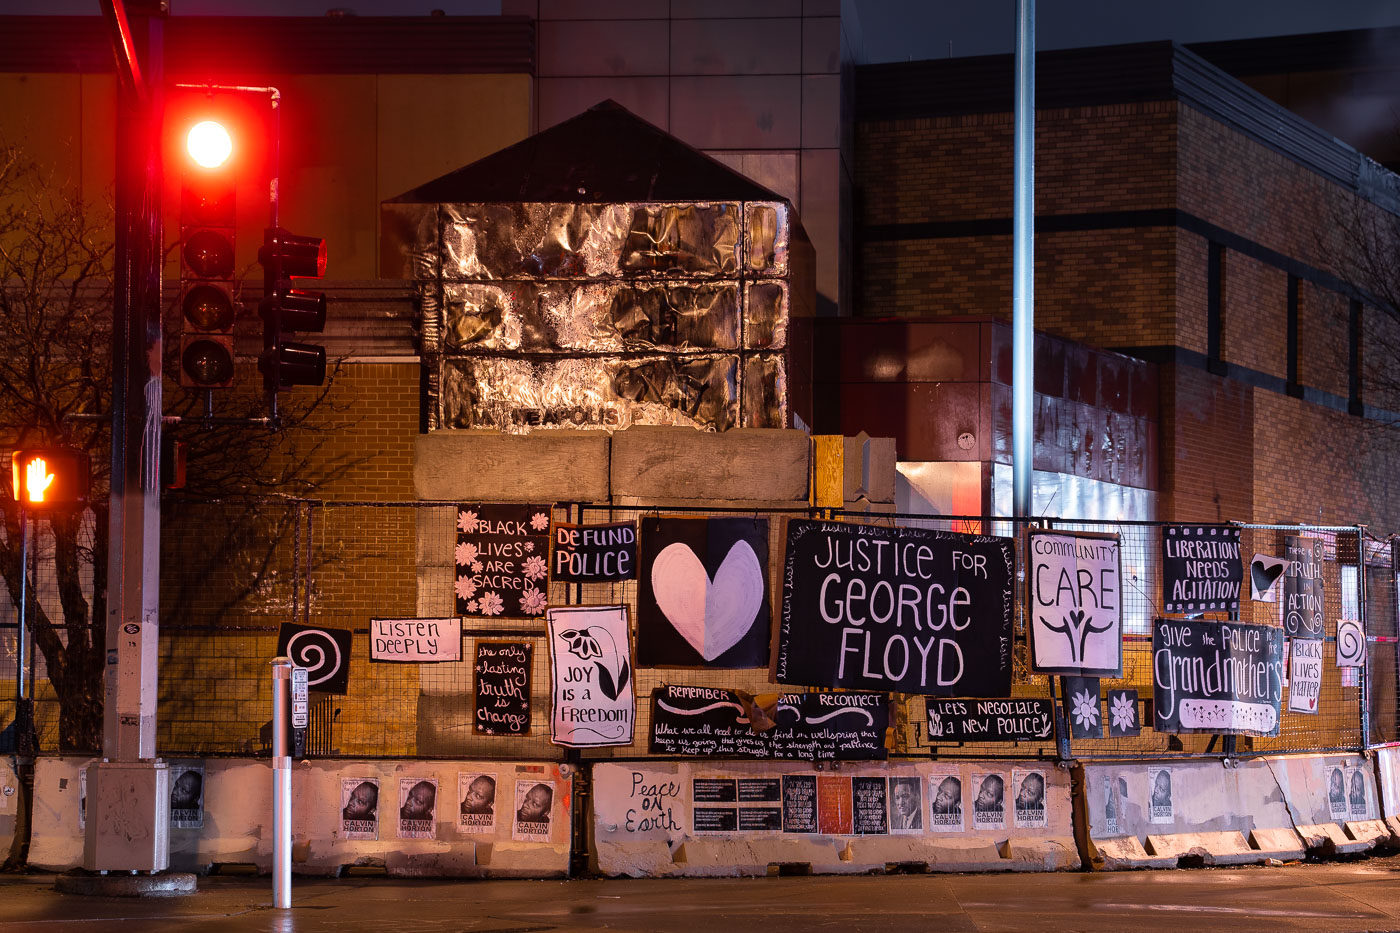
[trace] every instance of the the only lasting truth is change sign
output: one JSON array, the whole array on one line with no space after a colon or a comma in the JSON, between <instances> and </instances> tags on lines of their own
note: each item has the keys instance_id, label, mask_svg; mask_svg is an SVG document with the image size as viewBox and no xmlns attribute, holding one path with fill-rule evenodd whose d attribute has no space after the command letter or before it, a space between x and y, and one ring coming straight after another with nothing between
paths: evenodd
<instances>
[{"instance_id":1,"label":"the only lasting truth is change sign","mask_svg":"<svg viewBox=\"0 0 1400 933\"><path fill-rule=\"evenodd\" d=\"M788 522L781 617L772 673L779 683L971 697L1006 696L1010 691L1013 540L923 529L802 520Z\"/></svg>"}]
</instances>

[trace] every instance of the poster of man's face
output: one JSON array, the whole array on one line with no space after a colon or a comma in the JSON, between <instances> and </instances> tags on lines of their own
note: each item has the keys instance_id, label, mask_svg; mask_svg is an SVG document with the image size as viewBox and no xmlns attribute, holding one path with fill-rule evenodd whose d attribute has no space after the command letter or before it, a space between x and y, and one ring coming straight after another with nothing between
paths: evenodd
<instances>
[{"instance_id":1,"label":"poster of man's face","mask_svg":"<svg viewBox=\"0 0 1400 933\"><path fill-rule=\"evenodd\" d=\"M1150 788L1149 805L1149 814L1150 822L1160 824L1174 823L1174 816L1171 772L1167 769L1149 769L1149 784Z\"/></svg>"},{"instance_id":2,"label":"poster of man's face","mask_svg":"<svg viewBox=\"0 0 1400 933\"><path fill-rule=\"evenodd\" d=\"M554 783L521 780L516 782L516 808L512 836L517 839L547 841L549 837L554 796Z\"/></svg>"},{"instance_id":3,"label":"poster of man's face","mask_svg":"<svg viewBox=\"0 0 1400 933\"><path fill-rule=\"evenodd\" d=\"M1365 772L1362 768L1348 770L1348 801L1350 810L1352 814L1364 813L1367 805L1366 783Z\"/></svg>"},{"instance_id":4,"label":"poster of man's face","mask_svg":"<svg viewBox=\"0 0 1400 933\"><path fill-rule=\"evenodd\" d=\"M400 786L399 836L406 838L433 838L435 834L435 825L437 790L437 781L428 779L401 778Z\"/></svg>"},{"instance_id":5,"label":"poster of man's face","mask_svg":"<svg viewBox=\"0 0 1400 933\"><path fill-rule=\"evenodd\" d=\"M963 787L961 778L956 774L943 774L935 773L930 775L928 784L930 800L929 828L934 831L960 831L964 828L963 805Z\"/></svg>"},{"instance_id":6,"label":"poster of man's face","mask_svg":"<svg viewBox=\"0 0 1400 933\"><path fill-rule=\"evenodd\" d=\"M922 781L919 777L896 777L891 779L891 829L895 831L923 830Z\"/></svg>"},{"instance_id":7,"label":"poster of man's face","mask_svg":"<svg viewBox=\"0 0 1400 933\"><path fill-rule=\"evenodd\" d=\"M1047 823L1047 811L1045 803L1046 788L1044 772L1038 771L1013 771L1013 782L1017 789L1014 804L1014 814L1017 825L1028 827L1044 827Z\"/></svg>"},{"instance_id":8,"label":"poster of man's face","mask_svg":"<svg viewBox=\"0 0 1400 933\"><path fill-rule=\"evenodd\" d=\"M379 790L379 782L375 779L364 779L348 778L342 780L341 835L347 839L364 839L373 840L378 838L378 822L377 813Z\"/></svg>"},{"instance_id":9,"label":"poster of man's face","mask_svg":"<svg viewBox=\"0 0 1400 933\"><path fill-rule=\"evenodd\" d=\"M459 827L463 832L476 833L495 831L495 809L497 782L495 774L473 773L461 773L459 777Z\"/></svg>"},{"instance_id":10,"label":"poster of man's face","mask_svg":"<svg viewBox=\"0 0 1400 933\"><path fill-rule=\"evenodd\" d=\"M1342 767L1335 767L1329 770L1328 787L1329 802L1344 802L1346 793L1344 776Z\"/></svg>"},{"instance_id":11,"label":"poster of man's face","mask_svg":"<svg viewBox=\"0 0 1400 933\"><path fill-rule=\"evenodd\" d=\"M203 795L204 773L203 768L183 768L174 770L176 775L171 785L170 799L171 815L171 825L176 828L202 828L203 820Z\"/></svg>"},{"instance_id":12,"label":"poster of man's face","mask_svg":"<svg viewBox=\"0 0 1400 933\"><path fill-rule=\"evenodd\" d=\"M1006 777L1002 774L989 773L974 775L973 784L976 789L973 799L973 829L1006 828L1005 788Z\"/></svg>"}]
</instances>

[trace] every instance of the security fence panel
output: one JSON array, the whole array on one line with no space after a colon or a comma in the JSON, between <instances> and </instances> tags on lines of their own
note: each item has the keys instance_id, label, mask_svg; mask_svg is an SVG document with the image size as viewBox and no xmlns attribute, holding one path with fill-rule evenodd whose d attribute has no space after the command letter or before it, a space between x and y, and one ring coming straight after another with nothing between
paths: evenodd
<instances>
[{"instance_id":1,"label":"security fence panel","mask_svg":"<svg viewBox=\"0 0 1400 933\"><path fill-rule=\"evenodd\" d=\"M887 737L857 754L903 758L1101 758L1240 755L1351 750L1400 740L1396 562L1393 543L1353 526L1205 525L1238 549L1238 567L1206 566L1220 547L1163 549L1186 525L914 515L800 508L768 510L559 503L507 514L472 503L170 498L163 508L159 752L165 756L264 755L271 726L270 661L281 649L312 671L311 729L305 751L312 756L585 760L675 756L684 742L651 743L654 696L661 687L685 688L673 706L690 714L712 693L743 725L773 714L782 694L826 695L832 708L868 705ZM976 698L852 692L777 683L767 665L782 598L787 525L795 518L1014 538L1009 697ZM1282 686L1276 726L1233 735L1155 730L1153 622L1249 624L1298 633L1286 645L1316 631L1298 666L1305 680ZM1098 680L1045 675L1032 668L1027 630L1026 535L1031 528L1114 537L1120 549L1117 613L1122 626L1122 676ZM636 691L635 742L628 746L567 750L550 743L551 689L546 607L625 606L633 645L626 688ZM60 749L60 697L47 677L46 655L72 639L50 534L38 534L31 588L53 640L32 655L40 751ZM0 748L13 748L18 608L0 594L0 676L11 686L0 693ZM609 528L578 537L560 552L579 582L554 580L550 531L564 526ZM576 631L571 646L585 662L607 647ZM77 743L70 726L64 750L95 751L99 734ZM93 606L91 558L75 578ZM412 640L371 650L376 621L383 637ZM374 659L372 655L452 658L421 663ZM622 689L620 663L609 666L611 690ZM1290 565L1306 563L1313 576L1291 580ZM742 756L767 745L735 737ZM800 756L800 735L775 745ZM1207 563L1163 566L1184 554ZM1289 602L1317 611L1291 618ZM435 640L460 638L457 653Z\"/></svg>"}]
</instances>

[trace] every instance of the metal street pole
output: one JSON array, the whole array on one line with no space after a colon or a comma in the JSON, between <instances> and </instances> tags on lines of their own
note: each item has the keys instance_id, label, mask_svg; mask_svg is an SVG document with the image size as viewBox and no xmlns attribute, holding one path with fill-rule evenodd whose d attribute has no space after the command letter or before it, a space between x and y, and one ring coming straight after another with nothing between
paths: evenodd
<instances>
[{"instance_id":1,"label":"metal street pole","mask_svg":"<svg viewBox=\"0 0 1400 933\"><path fill-rule=\"evenodd\" d=\"M272 716L272 746L274 811L273 836L274 855L273 862L273 906L278 909L289 909L291 905L291 790L292 742L291 729L293 673L293 661L287 657L277 657L272 662L273 709Z\"/></svg>"},{"instance_id":2,"label":"metal street pole","mask_svg":"<svg viewBox=\"0 0 1400 933\"><path fill-rule=\"evenodd\" d=\"M110 516L106 640L107 657L102 761L89 769L89 801L84 866L90 870L161 871L168 867L169 772L155 756L159 619L159 562L160 516L159 453L161 446L162 366L161 285L163 259L162 174L159 139L163 115L163 45L164 5L150 0L133 0L134 16L129 20L124 0L100 0L117 60L119 76L116 127L116 203ZM131 833L132 825L149 826L149 832Z\"/></svg>"},{"instance_id":3,"label":"metal street pole","mask_svg":"<svg viewBox=\"0 0 1400 933\"><path fill-rule=\"evenodd\" d=\"M1013 355L1012 388L1013 517L1031 517L1034 437L1034 307L1033 294L1035 59L1035 0L1016 0L1013 184Z\"/></svg>"}]
</instances>

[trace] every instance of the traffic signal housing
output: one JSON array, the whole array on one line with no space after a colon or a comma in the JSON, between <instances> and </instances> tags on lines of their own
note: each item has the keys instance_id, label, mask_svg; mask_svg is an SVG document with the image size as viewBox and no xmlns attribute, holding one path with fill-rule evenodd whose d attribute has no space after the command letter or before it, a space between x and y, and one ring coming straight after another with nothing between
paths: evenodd
<instances>
[{"instance_id":1,"label":"traffic signal housing","mask_svg":"<svg viewBox=\"0 0 1400 933\"><path fill-rule=\"evenodd\" d=\"M265 232L263 245L259 252L259 261L264 267L265 298L258 309L264 323L264 350L259 362L266 389L272 392L291 387L322 385L325 379L326 352L323 346L285 340L287 332L321 333L325 328L327 303L324 293L295 287L292 278L322 278L326 267L326 244L323 238L295 235L281 228L269 228Z\"/></svg>"},{"instance_id":2,"label":"traffic signal housing","mask_svg":"<svg viewBox=\"0 0 1400 933\"><path fill-rule=\"evenodd\" d=\"M22 448L12 453L12 474L14 498L21 508L31 511L72 511L84 509L89 501L90 483L90 460L85 451L67 447Z\"/></svg>"},{"instance_id":3,"label":"traffic signal housing","mask_svg":"<svg viewBox=\"0 0 1400 933\"><path fill-rule=\"evenodd\" d=\"M180 206L180 385L205 389L227 387L234 381L233 330L236 312L233 292L235 265L235 182L231 163L232 141L224 127L215 121L203 120L192 125L186 135L189 162L183 175Z\"/></svg>"}]
</instances>

